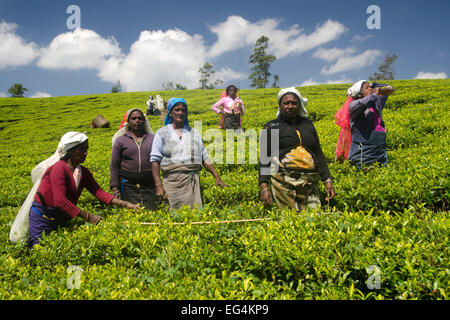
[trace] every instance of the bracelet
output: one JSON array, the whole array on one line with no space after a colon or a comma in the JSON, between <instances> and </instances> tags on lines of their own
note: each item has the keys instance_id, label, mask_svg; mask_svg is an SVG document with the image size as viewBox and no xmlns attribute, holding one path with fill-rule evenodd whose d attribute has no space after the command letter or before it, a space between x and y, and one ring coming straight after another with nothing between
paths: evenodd
<instances>
[{"instance_id":1,"label":"bracelet","mask_svg":"<svg viewBox=\"0 0 450 320\"><path fill-rule=\"evenodd\" d=\"M89 221L89 213L86 212L86 220Z\"/></svg>"},{"instance_id":2,"label":"bracelet","mask_svg":"<svg viewBox=\"0 0 450 320\"><path fill-rule=\"evenodd\" d=\"M118 193L121 193L119 192L121 191L117 190L113 192L113 196L114 195Z\"/></svg>"},{"instance_id":3,"label":"bracelet","mask_svg":"<svg viewBox=\"0 0 450 320\"><path fill-rule=\"evenodd\" d=\"M269 190L269 188L265 188L261 190L260 193L261 195L264 191Z\"/></svg>"}]
</instances>

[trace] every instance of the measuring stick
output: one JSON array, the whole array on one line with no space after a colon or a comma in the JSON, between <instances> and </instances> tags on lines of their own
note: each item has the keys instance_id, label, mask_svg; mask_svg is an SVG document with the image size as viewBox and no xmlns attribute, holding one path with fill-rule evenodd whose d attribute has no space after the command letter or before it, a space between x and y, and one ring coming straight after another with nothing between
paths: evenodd
<instances>
[{"instance_id":1,"label":"measuring stick","mask_svg":"<svg viewBox=\"0 0 450 320\"><path fill-rule=\"evenodd\" d=\"M187 222L174 222L173 225L177 225L194 224L192 225L205 224L224 223L233 223L252 222L259 222L263 221L272 220L272 218L260 218L258 219L254 219L234 220L214 221L207 221ZM160 225L163 223L147 222L142 222L139 224L146 225Z\"/></svg>"}]
</instances>

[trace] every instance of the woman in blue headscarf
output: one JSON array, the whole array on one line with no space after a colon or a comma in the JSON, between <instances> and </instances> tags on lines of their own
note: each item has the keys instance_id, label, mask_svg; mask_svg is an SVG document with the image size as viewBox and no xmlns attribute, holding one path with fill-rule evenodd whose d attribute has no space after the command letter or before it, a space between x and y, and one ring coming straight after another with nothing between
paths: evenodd
<instances>
[{"instance_id":1,"label":"woman in blue headscarf","mask_svg":"<svg viewBox=\"0 0 450 320\"><path fill-rule=\"evenodd\" d=\"M194 129L189 126L187 104L184 98L171 98L168 102L168 113L165 119L165 126L158 130L155 135L150 156L151 166L156 188L156 194L158 198L168 198L169 204L172 209L178 209L184 205L195 206L202 206L200 187L199 172L202 168L202 164L214 177L217 185L224 187L226 184L222 181L220 177L209 160L207 151L204 147L200 134ZM164 185L160 178L160 171L161 169Z\"/></svg>"}]
</instances>

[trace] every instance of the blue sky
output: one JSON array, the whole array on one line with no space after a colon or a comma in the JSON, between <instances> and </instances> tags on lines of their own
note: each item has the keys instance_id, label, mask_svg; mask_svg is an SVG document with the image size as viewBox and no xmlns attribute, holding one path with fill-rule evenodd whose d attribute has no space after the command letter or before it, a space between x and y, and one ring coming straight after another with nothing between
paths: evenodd
<instances>
[{"instance_id":1,"label":"blue sky","mask_svg":"<svg viewBox=\"0 0 450 320\"><path fill-rule=\"evenodd\" d=\"M14 83L20 83L30 90L24 96L37 97L108 93L118 79L124 92L161 90L165 82L179 83L191 89L198 87L199 67L209 61L216 72L215 76L223 81L223 87L232 83L242 88L249 88L250 67L248 60L258 37L264 34L270 38L268 52L278 58L271 66L270 72L279 76L281 87L329 83L350 83L367 78L374 73L386 54L397 54L398 60L393 64L397 79L430 78L447 78L450 73L450 43L448 33L450 29L450 2L446 0L401 0L379 1L375 0L309 1L299 0L253 1L187 1L130 1L101 0L81 1L45 0L26 1L0 0L0 97L8 95L7 90ZM373 15L366 10L371 5L377 5L380 10L380 29L369 29L367 23ZM75 16L66 10L72 4L80 8L80 29L68 29L67 21Z\"/></svg>"}]
</instances>

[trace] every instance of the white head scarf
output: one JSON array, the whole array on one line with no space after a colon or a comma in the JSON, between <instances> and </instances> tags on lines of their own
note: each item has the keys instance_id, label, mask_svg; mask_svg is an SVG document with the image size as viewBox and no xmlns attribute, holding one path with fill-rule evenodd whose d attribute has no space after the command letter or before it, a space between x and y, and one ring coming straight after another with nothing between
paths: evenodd
<instances>
[{"instance_id":1,"label":"white head scarf","mask_svg":"<svg viewBox=\"0 0 450 320\"><path fill-rule=\"evenodd\" d=\"M61 159L63 157L68 153L66 152L89 139L85 133L71 131L64 134L59 143L58 146L57 152L59 152L60 156Z\"/></svg>"},{"instance_id":2,"label":"white head scarf","mask_svg":"<svg viewBox=\"0 0 450 320\"><path fill-rule=\"evenodd\" d=\"M127 132L129 132L129 125L128 121L130 116L133 111L139 111L143 114L144 118L144 130L148 133L153 134L153 131L151 127L147 117L146 117L144 112L138 108L134 108L127 111L127 116L126 114L127 121L123 127L116 132L112 138L112 144L113 146L117 138L123 135Z\"/></svg>"},{"instance_id":3,"label":"white head scarf","mask_svg":"<svg viewBox=\"0 0 450 320\"><path fill-rule=\"evenodd\" d=\"M367 80L361 80L355 83L348 89L347 94L349 96L355 97L359 94L360 94L362 87L363 83L367 82Z\"/></svg>"},{"instance_id":4,"label":"white head scarf","mask_svg":"<svg viewBox=\"0 0 450 320\"><path fill-rule=\"evenodd\" d=\"M42 177L46 170L46 169L54 164L66 155L68 150L88 140L88 138L86 134L79 132L70 131L64 134L61 139L55 152L52 156L38 164L31 172L31 177L34 184L38 179Z\"/></svg>"},{"instance_id":5,"label":"white head scarf","mask_svg":"<svg viewBox=\"0 0 450 320\"><path fill-rule=\"evenodd\" d=\"M34 198L43 176L46 170L66 155L68 150L88 140L86 134L78 132L66 132L61 139L55 152L51 157L41 162L32 170L31 175L33 186L27 197L23 203L11 227L10 234L10 241L14 243L21 242L26 242L29 238L29 214Z\"/></svg>"},{"instance_id":6,"label":"white head scarf","mask_svg":"<svg viewBox=\"0 0 450 320\"><path fill-rule=\"evenodd\" d=\"M307 106L308 100L307 98L303 98L298 90L294 87L291 87L280 90L278 94L278 106L280 103L281 99L285 94L290 93L294 94L295 95L299 98L300 104L299 112L299 116L303 117L307 117L307 111L305 107ZM279 113L279 109L278 108L277 116L278 118Z\"/></svg>"}]
</instances>

